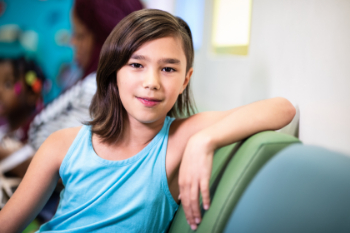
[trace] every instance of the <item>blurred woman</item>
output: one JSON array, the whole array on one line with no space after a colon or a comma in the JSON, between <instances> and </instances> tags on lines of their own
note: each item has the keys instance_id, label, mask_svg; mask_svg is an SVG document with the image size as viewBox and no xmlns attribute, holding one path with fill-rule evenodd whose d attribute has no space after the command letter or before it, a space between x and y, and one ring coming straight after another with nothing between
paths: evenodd
<instances>
[{"instance_id":1,"label":"blurred woman","mask_svg":"<svg viewBox=\"0 0 350 233\"><path fill-rule=\"evenodd\" d=\"M52 133L60 129L78 126L85 121L90 120L88 110L92 97L95 93L96 89L95 71L97 70L99 55L104 41L117 23L131 12L142 9L142 3L138 0L76 0L72 12L73 34L71 42L75 50L75 60L83 71L82 79L76 83L50 104L36 117L31 125L29 133L29 143L36 151L46 138Z\"/></svg>"}]
</instances>

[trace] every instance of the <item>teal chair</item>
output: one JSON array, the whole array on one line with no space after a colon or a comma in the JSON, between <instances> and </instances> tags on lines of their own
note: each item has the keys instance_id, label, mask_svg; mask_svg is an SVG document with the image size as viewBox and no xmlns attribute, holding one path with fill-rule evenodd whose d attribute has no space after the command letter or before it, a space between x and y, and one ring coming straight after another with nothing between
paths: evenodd
<instances>
[{"instance_id":1,"label":"teal chair","mask_svg":"<svg viewBox=\"0 0 350 233\"><path fill-rule=\"evenodd\" d=\"M267 233L290 233L294 232L303 233L309 233L350 232L350 157L318 147L313 146L293 145L284 150L273 158L256 176L244 193L232 214L224 232L227 233L248 233L252 232Z\"/></svg>"},{"instance_id":2,"label":"teal chair","mask_svg":"<svg viewBox=\"0 0 350 233\"><path fill-rule=\"evenodd\" d=\"M249 183L262 166L279 151L292 144L300 143L300 141L294 137L285 134L269 131L256 134L241 142L222 148L215 153L214 157L212 173L210 181L211 205L209 211L202 210L202 221L195 232L223 232L227 222L236 204ZM176 214L168 232L171 233L182 233L193 232L187 222L181 204Z\"/></svg>"}]
</instances>

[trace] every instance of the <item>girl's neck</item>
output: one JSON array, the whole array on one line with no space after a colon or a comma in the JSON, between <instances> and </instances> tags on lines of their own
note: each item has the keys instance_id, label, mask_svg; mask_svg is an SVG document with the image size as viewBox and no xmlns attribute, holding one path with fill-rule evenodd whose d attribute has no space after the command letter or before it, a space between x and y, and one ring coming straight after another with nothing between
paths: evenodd
<instances>
[{"instance_id":1,"label":"girl's neck","mask_svg":"<svg viewBox=\"0 0 350 233\"><path fill-rule=\"evenodd\" d=\"M101 157L108 160L122 160L127 159L135 155L148 145L157 134L162 129L164 122L165 118L158 120L154 123L146 124L140 122L133 118L128 117L130 118L126 121L123 135L120 140L116 143L112 144L106 144L102 142L101 138L95 135L92 136L92 142L95 152Z\"/></svg>"},{"instance_id":2,"label":"girl's neck","mask_svg":"<svg viewBox=\"0 0 350 233\"><path fill-rule=\"evenodd\" d=\"M119 146L144 146L148 144L158 133L162 128L164 123L165 117L160 119L155 122L151 123L144 123L140 122L134 118L129 116L126 120L125 125L124 133L122 138L121 139L117 144Z\"/></svg>"}]
</instances>

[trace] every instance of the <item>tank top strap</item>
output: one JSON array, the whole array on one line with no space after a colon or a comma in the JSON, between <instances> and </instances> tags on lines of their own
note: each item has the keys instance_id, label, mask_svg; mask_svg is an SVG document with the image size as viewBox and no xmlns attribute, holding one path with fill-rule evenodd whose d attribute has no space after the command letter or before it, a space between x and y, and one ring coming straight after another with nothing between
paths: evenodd
<instances>
[{"instance_id":1,"label":"tank top strap","mask_svg":"<svg viewBox=\"0 0 350 233\"><path fill-rule=\"evenodd\" d=\"M64 184L64 172L65 168L75 153L76 148L83 143L86 142L88 137L89 137L90 131L90 126L84 125L82 125L77 135L73 141L73 142L69 148L61 164L59 171L59 173L62 179L62 180Z\"/></svg>"}]
</instances>

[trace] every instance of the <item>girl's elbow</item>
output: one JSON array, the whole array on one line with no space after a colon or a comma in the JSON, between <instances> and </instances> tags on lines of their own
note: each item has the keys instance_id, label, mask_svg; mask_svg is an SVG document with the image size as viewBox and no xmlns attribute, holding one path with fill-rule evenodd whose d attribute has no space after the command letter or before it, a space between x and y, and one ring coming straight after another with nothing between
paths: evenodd
<instances>
[{"instance_id":1,"label":"girl's elbow","mask_svg":"<svg viewBox=\"0 0 350 233\"><path fill-rule=\"evenodd\" d=\"M290 123L293 119L296 113L296 109L290 101L282 97L278 97L279 101L280 101L280 105L279 105L283 115L282 117L284 121L284 123L282 127Z\"/></svg>"},{"instance_id":2,"label":"girl's elbow","mask_svg":"<svg viewBox=\"0 0 350 233\"><path fill-rule=\"evenodd\" d=\"M292 121L296 114L296 109L291 103L290 105L289 114L288 112L290 119L289 123L291 121Z\"/></svg>"}]
</instances>

